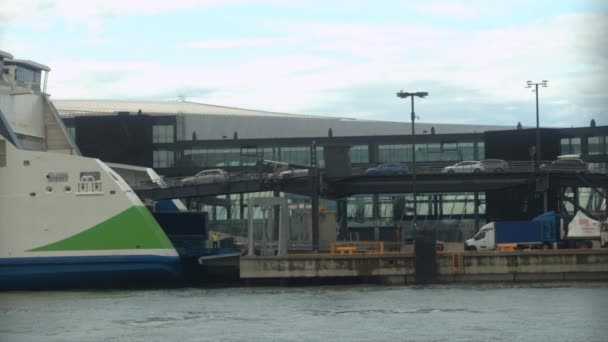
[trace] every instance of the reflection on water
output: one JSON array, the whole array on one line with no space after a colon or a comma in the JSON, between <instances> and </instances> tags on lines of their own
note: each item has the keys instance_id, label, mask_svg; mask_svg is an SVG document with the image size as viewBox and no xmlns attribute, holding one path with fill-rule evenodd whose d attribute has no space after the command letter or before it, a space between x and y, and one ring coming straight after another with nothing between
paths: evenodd
<instances>
[{"instance_id":1,"label":"reflection on water","mask_svg":"<svg viewBox=\"0 0 608 342\"><path fill-rule=\"evenodd\" d=\"M182 289L131 291L90 291L14 292L0 293L0 341L229 341L513 341L605 341L608 331L606 324L608 317L608 283L576 283L569 284L484 285L396 286L367 286L231 288L221 289Z\"/></svg>"}]
</instances>

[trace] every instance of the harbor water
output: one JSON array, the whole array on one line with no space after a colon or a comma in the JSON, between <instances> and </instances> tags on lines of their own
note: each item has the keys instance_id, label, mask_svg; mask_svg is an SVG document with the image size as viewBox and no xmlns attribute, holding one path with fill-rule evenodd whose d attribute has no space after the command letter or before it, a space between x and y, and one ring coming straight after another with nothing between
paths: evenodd
<instances>
[{"instance_id":1,"label":"harbor water","mask_svg":"<svg viewBox=\"0 0 608 342\"><path fill-rule=\"evenodd\" d=\"M185 289L80 291L32 292L0 292L0 341L54 342L79 341L216 341L349 341L536 341L608 341L608 283L553 284L400 286L379 286L367 285L312 287L265 287L206 289L191 288Z\"/></svg>"}]
</instances>

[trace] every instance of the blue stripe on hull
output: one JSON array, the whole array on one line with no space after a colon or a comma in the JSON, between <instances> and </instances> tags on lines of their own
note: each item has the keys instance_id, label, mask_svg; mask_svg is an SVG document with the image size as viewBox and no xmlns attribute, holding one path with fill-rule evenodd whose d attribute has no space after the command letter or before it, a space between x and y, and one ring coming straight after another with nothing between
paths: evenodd
<instances>
[{"instance_id":1,"label":"blue stripe on hull","mask_svg":"<svg viewBox=\"0 0 608 342\"><path fill-rule=\"evenodd\" d=\"M149 287L165 285L177 281L182 275L179 257L172 257L149 255L129 255L125 256L95 256L61 257L2 258L0 258L0 290L48 289L84 287L102 288L121 287Z\"/></svg>"}]
</instances>

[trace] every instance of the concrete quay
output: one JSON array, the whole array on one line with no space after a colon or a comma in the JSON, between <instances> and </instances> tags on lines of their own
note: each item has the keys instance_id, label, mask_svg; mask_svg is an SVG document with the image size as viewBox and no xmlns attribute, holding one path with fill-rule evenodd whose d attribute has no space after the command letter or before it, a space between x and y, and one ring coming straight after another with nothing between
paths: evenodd
<instances>
[{"instance_id":1,"label":"concrete quay","mask_svg":"<svg viewBox=\"0 0 608 342\"><path fill-rule=\"evenodd\" d=\"M608 250L544 250L542 251L495 252L437 253L436 264L437 283L480 282L520 282L608 280ZM311 254L280 257L240 257L240 278L246 282L261 281L265 283L291 283L330 280L348 280L354 282L375 282L389 284L416 284L415 265L415 257L413 253L373 254Z\"/></svg>"}]
</instances>

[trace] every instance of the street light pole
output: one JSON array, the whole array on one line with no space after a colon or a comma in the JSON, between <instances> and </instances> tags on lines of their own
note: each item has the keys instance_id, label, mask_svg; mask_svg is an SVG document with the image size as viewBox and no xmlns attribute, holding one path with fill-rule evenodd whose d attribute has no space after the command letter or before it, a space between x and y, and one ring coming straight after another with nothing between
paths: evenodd
<instances>
[{"instance_id":1,"label":"street light pole","mask_svg":"<svg viewBox=\"0 0 608 342\"><path fill-rule=\"evenodd\" d=\"M539 116L539 103L538 86L542 84L542 87L547 87L548 81L544 80L539 83L534 83L531 81L527 81L527 85L526 88L531 88L533 84L535 86L535 90L533 90L536 94L536 134L535 155L535 170L538 171L540 164L541 146L540 139Z\"/></svg>"},{"instance_id":2,"label":"street light pole","mask_svg":"<svg viewBox=\"0 0 608 342\"><path fill-rule=\"evenodd\" d=\"M414 107L414 97L418 97L423 98L428 96L428 92L416 92L412 93L400 91L397 95L398 97L403 98L411 97L411 115L412 147L412 182L413 204L414 215L413 216L412 226L416 229L417 211L417 204L416 179L416 170L415 135L415 121L416 117Z\"/></svg>"}]
</instances>

